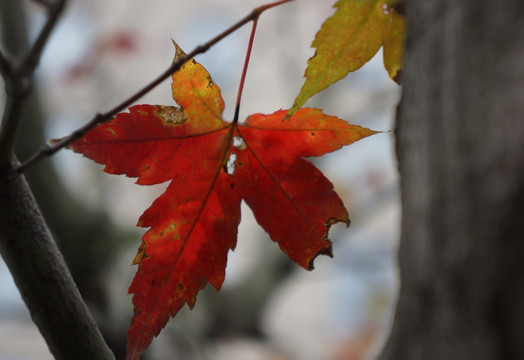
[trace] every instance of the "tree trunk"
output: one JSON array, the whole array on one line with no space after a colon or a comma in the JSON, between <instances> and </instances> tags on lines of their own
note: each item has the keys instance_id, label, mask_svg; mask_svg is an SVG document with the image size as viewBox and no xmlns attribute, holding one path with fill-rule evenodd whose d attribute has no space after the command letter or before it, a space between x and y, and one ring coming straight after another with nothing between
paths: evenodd
<instances>
[{"instance_id":1,"label":"tree trunk","mask_svg":"<svg viewBox=\"0 0 524 360\"><path fill-rule=\"evenodd\" d=\"M438 359L524 359L524 43L524 1L520 0L431 0L407 0L408 34L403 81L403 95L398 114L397 131L397 152L400 170L403 210L402 233L399 257L401 288L392 333L381 356L381 360Z\"/></svg>"}]
</instances>

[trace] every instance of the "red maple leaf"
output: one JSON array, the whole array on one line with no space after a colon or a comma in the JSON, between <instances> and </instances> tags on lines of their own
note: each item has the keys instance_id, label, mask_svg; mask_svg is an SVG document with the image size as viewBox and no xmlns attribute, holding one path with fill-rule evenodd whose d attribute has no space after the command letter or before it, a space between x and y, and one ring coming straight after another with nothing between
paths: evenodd
<instances>
[{"instance_id":1,"label":"red maple leaf","mask_svg":"<svg viewBox=\"0 0 524 360\"><path fill-rule=\"evenodd\" d=\"M139 185L149 185L171 181L166 190L139 219L138 226L148 228L134 262L139 268L129 290L133 294L134 314L128 335L128 360L136 359L165 325L184 305L194 306L196 295L208 282L218 291L224 280L228 251L235 249L242 199L251 208L257 221L292 260L308 270L313 269L313 259L320 254L331 255L331 243L327 238L329 227L336 222L349 223L347 212L329 180L304 157L318 156L352 143L375 132L310 108L299 109L291 118L283 121L287 111L281 110L269 115L257 114L249 116L244 123L225 122L222 117L224 105L219 89L202 66L192 59L173 75L173 96L180 107L152 105L137 105L118 115L111 121L98 126L71 145L72 149L105 166L104 171L136 178Z\"/></svg>"}]
</instances>

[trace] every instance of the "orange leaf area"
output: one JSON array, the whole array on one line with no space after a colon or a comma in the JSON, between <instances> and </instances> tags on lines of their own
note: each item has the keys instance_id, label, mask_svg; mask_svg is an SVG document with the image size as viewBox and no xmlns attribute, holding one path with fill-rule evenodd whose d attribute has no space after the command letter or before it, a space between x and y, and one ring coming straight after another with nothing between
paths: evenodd
<instances>
[{"instance_id":1,"label":"orange leaf area","mask_svg":"<svg viewBox=\"0 0 524 360\"><path fill-rule=\"evenodd\" d=\"M218 291L224 280L228 252L235 248L242 199L250 206L258 222L289 257L305 269L313 269L313 259L320 254L331 255L331 243L327 238L329 227L336 222L349 223L347 212L329 180L304 157L319 156L376 133L370 130L324 114L320 110L308 108L301 109L285 122L286 110L281 110L269 115L253 114L243 123L225 122L222 118L224 104L219 89L202 66L192 60L173 75L173 95L180 107L152 105L131 106L129 113L121 113L111 121L100 125L72 144L72 149L105 166L105 172L136 177L139 185L150 185L170 181L166 191L139 217L138 226L148 228L134 262L140 266L128 292L133 294L134 314L128 336L128 360L136 359L166 324L184 305L194 306L196 295L208 282Z\"/></svg>"}]
</instances>

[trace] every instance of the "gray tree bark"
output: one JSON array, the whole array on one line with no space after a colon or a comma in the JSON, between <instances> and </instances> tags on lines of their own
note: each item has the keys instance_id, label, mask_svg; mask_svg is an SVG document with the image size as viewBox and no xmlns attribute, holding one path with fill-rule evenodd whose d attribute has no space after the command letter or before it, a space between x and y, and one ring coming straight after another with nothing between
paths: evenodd
<instances>
[{"instance_id":1,"label":"gray tree bark","mask_svg":"<svg viewBox=\"0 0 524 360\"><path fill-rule=\"evenodd\" d=\"M35 323L44 337L54 358L62 360L77 359L114 359L81 297L79 292L52 237L24 178L5 163L0 162L0 252L8 267Z\"/></svg>"},{"instance_id":2,"label":"gray tree bark","mask_svg":"<svg viewBox=\"0 0 524 360\"><path fill-rule=\"evenodd\" d=\"M382 360L437 359L524 359L524 48L524 0L431 0L407 0L408 35L403 78L403 94L397 121L397 152L400 172L403 209L402 233L399 255L401 288L392 332L381 357Z\"/></svg>"}]
</instances>

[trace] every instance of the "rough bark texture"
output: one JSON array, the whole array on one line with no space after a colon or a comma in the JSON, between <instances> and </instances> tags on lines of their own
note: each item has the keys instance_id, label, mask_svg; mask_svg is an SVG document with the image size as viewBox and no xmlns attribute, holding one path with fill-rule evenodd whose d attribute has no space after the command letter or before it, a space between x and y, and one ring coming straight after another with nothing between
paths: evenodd
<instances>
[{"instance_id":1,"label":"rough bark texture","mask_svg":"<svg viewBox=\"0 0 524 360\"><path fill-rule=\"evenodd\" d=\"M89 313L50 234L24 178L4 165L0 169L0 251L31 314L33 320L39 328L55 358L67 360L74 359L113 359L113 355L107 346Z\"/></svg>"},{"instance_id":2,"label":"rough bark texture","mask_svg":"<svg viewBox=\"0 0 524 360\"><path fill-rule=\"evenodd\" d=\"M524 359L524 19L524 0L431 0L408 0L406 4L408 20L408 36L402 101L399 108L397 128L397 151L400 171L403 208L402 236L399 252L401 290L391 336L383 352L381 360L438 359Z\"/></svg>"}]
</instances>

